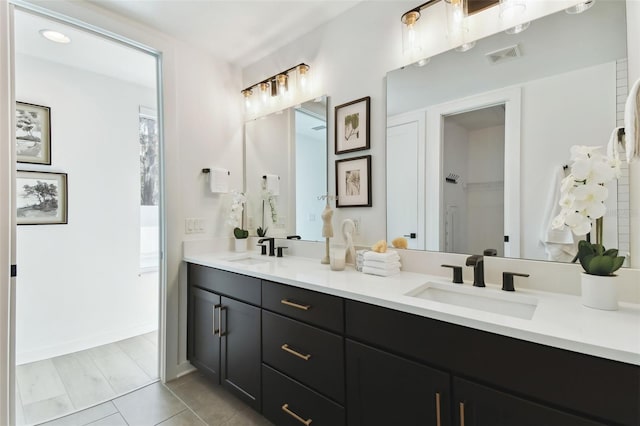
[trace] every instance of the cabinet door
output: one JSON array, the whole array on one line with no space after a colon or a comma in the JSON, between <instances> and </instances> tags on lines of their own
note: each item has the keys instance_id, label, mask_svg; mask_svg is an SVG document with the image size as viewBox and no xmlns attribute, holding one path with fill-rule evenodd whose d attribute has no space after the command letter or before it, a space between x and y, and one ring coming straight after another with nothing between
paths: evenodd
<instances>
[{"instance_id":1,"label":"cabinet door","mask_svg":"<svg viewBox=\"0 0 640 426\"><path fill-rule=\"evenodd\" d=\"M463 426L511 426L515 425L522 426L603 426L604 424L589 420L520 398L478 384L454 377L453 384L454 390L454 410L455 424Z\"/></svg>"},{"instance_id":2,"label":"cabinet door","mask_svg":"<svg viewBox=\"0 0 640 426\"><path fill-rule=\"evenodd\" d=\"M221 358L222 385L256 410L260 410L261 376L261 312L260 308L228 298L221 297L222 309L222 354Z\"/></svg>"},{"instance_id":3,"label":"cabinet door","mask_svg":"<svg viewBox=\"0 0 640 426\"><path fill-rule=\"evenodd\" d=\"M188 360L203 373L211 378L218 384L220 380L220 339L217 335L220 324L221 317L220 306L220 297L214 293L191 287L190 290L190 301L188 321Z\"/></svg>"},{"instance_id":4,"label":"cabinet door","mask_svg":"<svg viewBox=\"0 0 640 426\"><path fill-rule=\"evenodd\" d=\"M404 426L419 425L445 426L450 424L449 405L449 396L450 390L448 374L370 347L347 340L346 344L347 374L347 417L349 426L379 426L400 425Z\"/></svg>"}]
</instances>

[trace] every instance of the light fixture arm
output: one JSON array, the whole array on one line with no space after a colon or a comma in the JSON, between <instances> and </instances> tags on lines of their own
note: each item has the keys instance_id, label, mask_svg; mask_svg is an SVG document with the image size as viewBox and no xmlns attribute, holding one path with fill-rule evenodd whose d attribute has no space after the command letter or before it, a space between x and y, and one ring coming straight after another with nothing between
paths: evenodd
<instances>
[{"instance_id":1,"label":"light fixture arm","mask_svg":"<svg viewBox=\"0 0 640 426\"><path fill-rule=\"evenodd\" d=\"M265 79L246 88L240 92L244 94L246 91L250 91L256 87L260 88L260 85L274 83L272 82L277 81L279 76L284 75L288 75L289 72L300 69L306 73L310 68L310 66L304 63L301 63L283 71L277 73L272 76ZM435 1L441 1L437 0Z\"/></svg>"}]
</instances>

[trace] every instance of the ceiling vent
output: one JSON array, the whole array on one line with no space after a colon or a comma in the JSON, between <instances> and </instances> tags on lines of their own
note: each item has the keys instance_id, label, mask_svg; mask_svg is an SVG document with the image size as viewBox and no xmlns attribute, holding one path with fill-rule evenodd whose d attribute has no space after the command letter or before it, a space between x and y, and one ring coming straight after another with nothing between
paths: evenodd
<instances>
[{"instance_id":1,"label":"ceiling vent","mask_svg":"<svg viewBox=\"0 0 640 426\"><path fill-rule=\"evenodd\" d=\"M485 55L490 64L496 64L511 60L522 56L520 48L518 44L511 46L494 51L490 52Z\"/></svg>"}]
</instances>

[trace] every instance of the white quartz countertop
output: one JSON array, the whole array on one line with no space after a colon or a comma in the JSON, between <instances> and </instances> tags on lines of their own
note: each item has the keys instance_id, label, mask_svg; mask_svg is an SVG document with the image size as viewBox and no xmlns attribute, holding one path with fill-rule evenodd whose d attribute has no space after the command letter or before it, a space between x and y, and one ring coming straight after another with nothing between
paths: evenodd
<instances>
[{"instance_id":1,"label":"white quartz countertop","mask_svg":"<svg viewBox=\"0 0 640 426\"><path fill-rule=\"evenodd\" d=\"M447 278L418 273L402 272L390 277L379 277L358 272L350 265L343 271L331 271L328 265L321 265L319 260L292 256L277 258L245 253L219 252L214 253L185 255L184 261L321 292L417 315L563 349L632 364L640 365L640 304L621 303L618 311L604 311L583 307L579 297L518 288L517 279L515 292L502 292L498 286L487 283L487 288L474 288L471 283L465 281L464 288L481 295L494 293L498 298L529 298L537 301L537 306L531 319L524 319L405 295L431 281L447 284ZM244 259L249 257L260 261L253 265L232 260Z\"/></svg>"}]
</instances>

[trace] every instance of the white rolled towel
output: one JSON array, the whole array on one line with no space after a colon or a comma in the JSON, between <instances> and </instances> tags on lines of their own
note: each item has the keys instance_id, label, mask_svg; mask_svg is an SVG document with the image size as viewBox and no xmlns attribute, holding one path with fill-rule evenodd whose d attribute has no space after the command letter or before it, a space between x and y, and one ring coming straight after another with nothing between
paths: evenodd
<instances>
[{"instance_id":1,"label":"white rolled towel","mask_svg":"<svg viewBox=\"0 0 640 426\"><path fill-rule=\"evenodd\" d=\"M400 260L400 256L396 251L392 250L388 250L388 251L384 253L380 253L372 251L368 251L363 254L364 260L371 260L387 262L394 262Z\"/></svg>"},{"instance_id":2,"label":"white rolled towel","mask_svg":"<svg viewBox=\"0 0 640 426\"><path fill-rule=\"evenodd\" d=\"M398 261L390 262L382 262L369 260L365 260L363 264L363 266L379 269L387 270L400 269L402 264Z\"/></svg>"},{"instance_id":3,"label":"white rolled towel","mask_svg":"<svg viewBox=\"0 0 640 426\"><path fill-rule=\"evenodd\" d=\"M398 268L390 270L375 268L364 266L362 272L368 274L380 276L385 276L383 277L390 276L396 274L400 272L400 269Z\"/></svg>"}]
</instances>

